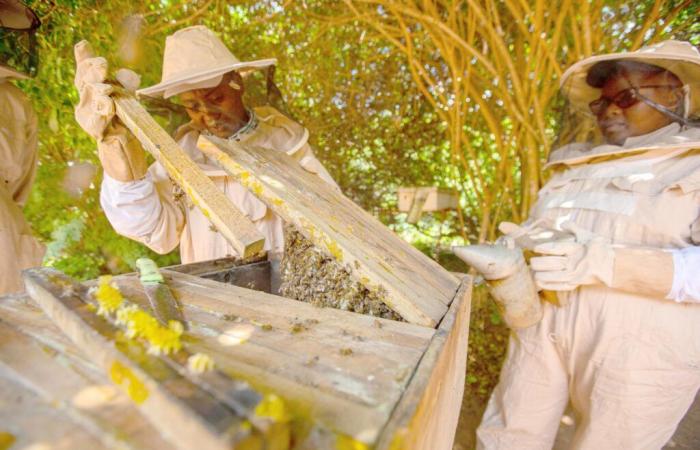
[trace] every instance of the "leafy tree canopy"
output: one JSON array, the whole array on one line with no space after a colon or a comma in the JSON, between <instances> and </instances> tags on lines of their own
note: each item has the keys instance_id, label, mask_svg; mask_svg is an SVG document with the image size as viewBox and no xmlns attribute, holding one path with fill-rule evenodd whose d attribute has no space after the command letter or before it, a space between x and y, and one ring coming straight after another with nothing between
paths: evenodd
<instances>
[{"instance_id":1,"label":"leafy tree canopy","mask_svg":"<svg viewBox=\"0 0 700 450\"><path fill-rule=\"evenodd\" d=\"M163 265L178 262L177 253L157 257L141 245L115 234L99 207L100 169L90 188L78 195L67 193L63 186L68 167L88 163L99 167L94 141L77 126L72 114L75 103L73 45L84 38L115 68L128 67L142 75L142 86L158 82L165 36L182 27L202 23L216 31L240 60L275 56L279 60L276 80L286 99L288 111L309 129L316 152L348 196L436 258L453 242L482 240L493 236L499 220L523 220L543 179L541 163L556 132L556 94L559 76L567 65L589 54L633 48L669 37L688 39L700 45L699 4L692 0L617 2L606 0L544 2L540 0L422 1L360 0L250 1L114 0L31 1L44 23L38 34L41 62L38 78L19 83L30 96L40 118L40 160L36 182L25 212L36 233L49 246L45 263L80 278L92 278L101 273L130 271L136 258L147 254ZM416 226L407 224L396 203L397 187L431 185L449 188L460 196L460 210L425 215Z\"/></svg>"}]
</instances>

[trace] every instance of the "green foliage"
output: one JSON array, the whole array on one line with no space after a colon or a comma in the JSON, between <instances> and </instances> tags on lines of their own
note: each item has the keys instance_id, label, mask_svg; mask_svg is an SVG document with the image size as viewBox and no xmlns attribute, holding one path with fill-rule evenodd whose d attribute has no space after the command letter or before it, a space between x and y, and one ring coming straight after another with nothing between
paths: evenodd
<instances>
[{"instance_id":1,"label":"green foliage","mask_svg":"<svg viewBox=\"0 0 700 450\"><path fill-rule=\"evenodd\" d=\"M80 129L73 117L73 106L79 98L72 85L74 74L73 45L84 37L91 40L97 52L105 53L109 47L112 16L102 16L96 8L100 2L75 0L52 3L31 2L44 22L37 36L40 53L40 68L37 78L19 83L30 97L39 118L39 160L36 180L24 212L35 233L47 246L46 265L53 266L81 279L93 278L102 273L132 271L134 260L143 255L156 256L144 247L115 233L102 212L99 203L100 176L96 178L88 189L77 198L68 195L63 188L63 181L69 162L86 162L99 165L93 140ZM159 263L164 265L178 262L177 254L159 257Z\"/></svg>"},{"instance_id":2,"label":"green foliage","mask_svg":"<svg viewBox=\"0 0 700 450\"><path fill-rule=\"evenodd\" d=\"M509 334L509 330L504 324L495 304L489 296L485 285L475 287L473 293L469 340L467 376L467 387L470 395L474 395L485 401L497 382L501 365L505 355Z\"/></svg>"},{"instance_id":3,"label":"green foliage","mask_svg":"<svg viewBox=\"0 0 700 450\"><path fill-rule=\"evenodd\" d=\"M286 97L288 111L309 129L316 152L347 195L388 224L396 224L399 233L436 251L439 243L446 246L459 231L454 213L440 216L441 224L428 214L416 227L403 223L405 216L396 210L396 191L399 186L422 185L455 186L444 126L414 87L402 59L382 39L369 38L364 25L354 22L331 24L317 13L336 3L317 0L285 9L276 1L240 2L232 6L226 2L146 1L137 4L124 0L105 2L76 0L51 3L32 2L43 21L38 37L41 61L38 77L19 84L31 98L40 119L40 159L37 178L25 212L37 235L50 249L45 262L83 280L103 273L131 271L138 256L154 257L161 266L178 262L178 253L157 256L141 245L114 233L99 205L100 170L90 188L77 199L65 193L61 185L69 162L88 162L99 167L94 141L77 126L72 111L79 98L72 84L74 75L73 45L82 39L90 41L97 55L106 56L112 68L128 67L142 75L142 86L159 82L164 37L181 27L201 23L217 31L240 60L278 57L277 83ZM126 18L139 13L146 20L138 44L138 57L127 62L123 52Z\"/></svg>"}]
</instances>

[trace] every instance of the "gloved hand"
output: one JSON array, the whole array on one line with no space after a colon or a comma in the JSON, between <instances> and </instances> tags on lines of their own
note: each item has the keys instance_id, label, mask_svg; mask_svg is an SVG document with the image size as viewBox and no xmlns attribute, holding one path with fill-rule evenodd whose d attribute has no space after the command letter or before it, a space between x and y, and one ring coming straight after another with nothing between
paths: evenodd
<instances>
[{"instance_id":1,"label":"gloved hand","mask_svg":"<svg viewBox=\"0 0 700 450\"><path fill-rule=\"evenodd\" d=\"M104 130L111 121L115 112L114 104L110 96L113 90L112 85L105 83L107 77L108 65L106 59L101 57L94 57L93 51L88 41L80 41L74 48L76 63L76 72L74 84L79 93L80 101L75 109L75 118L82 128L95 139L102 139Z\"/></svg>"},{"instance_id":2,"label":"gloved hand","mask_svg":"<svg viewBox=\"0 0 700 450\"><path fill-rule=\"evenodd\" d=\"M327 171L309 148L301 157L298 161L301 167L305 170L317 176L337 190L340 190L336 182L335 182ZM293 155L294 158L297 155Z\"/></svg>"},{"instance_id":3,"label":"gloved hand","mask_svg":"<svg viewBox=\"0 0 700 450\"><path fill-rule=\"evenodd\" d=\"M582 285L602 284L612 286L614 273L615 251L608 239L593 234L577 226L571 222L565 222L562 226L562 230L572 232L576 240L567 239L536 245L534 251L545 256L534 257L530 259L530 266L534 272L535 282L540 289L558 291L568 291L573 290Z\"/></svg>"},{"instance_id":4,"label":"gloved hand","mask_svg":"<svg viewBox=\"0 0 700 450\"><path fill-rule=\"evenodd\" d=\"M97 140L99 158L106 173L115 180L125 182L136 180L143 178L147 168L144 151L131 133L115 118L115 105L110 96L114 87L106 82L108 68L107 61L101 57L95 57L90 44L86 41L80 41L74 48L76 63L76 74L74 82L81 98L75 109L75 118L82 128ZM133 72L125 69L120 69L117 73L117 78L127 90L136 90L140 81L139 76Z\"/></svg>"},{"instance_id":5,"label":"gloved hand","mask_svg":"<svg viewBox=\"0 0 700 450\"><path fill-rule=\"evenodd\" d=\"M501 222L498 227L500 232L504 234L496 240L496 243L511 248L518 247L525 250L533 250L535 246L542 243L566 239L573 240L573 236L567 232L555 230L553 224L548 219L538 219L529 223L527 222L522 225L518 225L511 222Z\"/></svg>"}]
</instances>

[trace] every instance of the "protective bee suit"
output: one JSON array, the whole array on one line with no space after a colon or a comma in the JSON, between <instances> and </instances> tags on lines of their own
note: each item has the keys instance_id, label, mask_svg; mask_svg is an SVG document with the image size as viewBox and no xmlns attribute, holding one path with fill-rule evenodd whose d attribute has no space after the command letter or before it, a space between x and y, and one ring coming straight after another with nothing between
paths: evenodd
<instances>
[{"instance_id":1,"label":"protective bee suit","mask_svg":"<svg viewBox=\"0 0 700 450\"><path fill-rule=\"evenodd\" d=\"M36 173L37 151L37 118L26 96L5 78L0 78L0 154L0 174L3 182L0 186L0 295L24 290L20 274L23 269L41 265L45 248L31 235L31 230L22 213L21 209L28 197Z\"/></svg>"},{"instance_id":2,"label":"protective bee suit","mask_svg":"<svg viewBox=\"0 0 700 450\"><path fill-rule=\"evenodd\" d=\"M32 73L30 67L19 64L19 59L27 59L29 55L17 53L10 55L0 53L0 295L11 293L23 290L21 270L42 264L44 248L31 234L31 230L22 213L21 209L28 197L36 173L37 153L37 118L27 96L9 80L29 78L25 73ZM0 24L2 28L1 36L4 42L12 38L28 39L29 35L39 24L35 14L19 2L0 3ZM7 47L11 49L17 46Z\"/></svg>"},{"instance_id":3,"label":"protective bee suit","mask_svg":"<svg viewBox=\"0 0 700 450\"><path fill-rule=\"evenodd\" d=\"M561 417L569 401L574 409L577 426L571 449L651 449L664 447L693 401L700 385L700 256L700 131L682 118L646 134L628 137L622 143L593 146L569 145L551 154L549 165L556 172L540 192L525 228L571 230L572 240L543 244L534 250L544 256L530 261L539 288L557 291L560 305L545 303L543 319L536 325L513 332L502 372L477 433L479 449L549 449L553 445ZM684 116L700 111L700 53L688 43L668 41L633 52L593 57L573 65L562 77L562 91L569 100L593 107L602 89L590 84L590 74L601 62L627 60L651 64L671 71L683 82ZM603 99L627 107L621 95ZM641 90L659 86L642 86L635 90L639 103Z\"/></svg>"},{"instance_id":4,"label":"protective bee suit","mask_svg":"<svg viewBox=\"0 0 700 450\"><path fill-rule=\"evenodd\" d=\"M213 228L207 218L174 188L164 168L157 162L146 168L142 150L131 134L116 120L112 121L113 107L109 98L111 87L103 83L107 69L104 58L94 58L86 42L76 45L77 74L76 86L81 93L81 103L76 108L76 118L86 130L98 140L98 151L105 173L101 194L101 204L110 222L118 233L143 243L158 253L167 253L180 245L181 263L187 263L237 255L236 251L217 230ZM162 81L157 85L138 91L141 95L170 97L188 92L215 88L227 73L249 71L270 66L275 59L240 62L212 31L201 25L180 30L166 39ZM265 147L289 154L303 167L336 187L335 183L314 155L308 143L308 130L270 106L246 108L248 119L240 128L226 138L243 145ZM208 159L200 150L208 141L200 137L208 131L186 126L177 132L178 143L225 194L241 212L250 218L265 238L265 248L274 260L283 252L283 222L268 207ZM116 76L125 85L138 85L133 82L134 74L120 72Z\"/></svg>"}]
</instances>

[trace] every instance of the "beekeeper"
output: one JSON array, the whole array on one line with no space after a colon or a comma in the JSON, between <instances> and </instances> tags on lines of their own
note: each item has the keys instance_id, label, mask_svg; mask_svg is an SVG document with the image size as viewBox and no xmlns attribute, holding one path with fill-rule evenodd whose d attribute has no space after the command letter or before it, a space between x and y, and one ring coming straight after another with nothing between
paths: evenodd
<instances>
[{"instance_id":1,"label":"beekeeper","mask_svg":"<svg viewBox=\"0 0 700 450\"><path fill-rule=\"evenodd\" d=\"M27 97L10 80L27 79L36 73L38 62L36 50L35 32L41 22L30 8L18 1L1 0L0 5L0 40L3 44L0 48L0 180L0 267L0 295L21 291L23 287L21 271L26 268L41 265L44 249L32 235L31 230L22 213L22 208L28 197L35 176L37 159L37 118Z\"/></svg>"},{"instance_id":2,"label":"beekeeper","mask_svg":"<svg viewBox=\"0 0 700 450\"><path fill-rule=\"evenodd\" d=\"M530 263L538 287L558 293L558 305L545 302L543 319L535 325L513 332L502 373L477 432L480 449L551 449L565 408L570 401L577 425L571 449L651 449L664 447L691 404L700 386L700 143L700 124L691 117L700 112L700 52L687 42L667 41L632 52L590 57L570 67L561 78L561 91L576 111L589 114L562 126L564 147L552 153L548 165L555 173L541 191L528 221L521 227L506 223L502 228L515 238L527 233L534 239L546 233L569 231L570 236L537 245Z\"/></svg>"},{"instance_id":3,"label":"beekeeper","mask_svg":"<svg viewBox=\"0 0 700 450\"><path fill-rule=\"evenodd\" d=\"M187 109L191 122L179 130L178 143L226 195L240 211L249 217L265 238L265 247L274 263L278 261L283 250L283 221L262 202L207 158L198 148L210 144L200 136L209 134L235 141L242 145L259 146L284 152L293 157L304 168L336 187L335 182L314 155L308 141L309 133L305 128L271 106L248 107L243 101L246 73L275 65L274 59L240 62L211 30L203 26L193 26L177 31L166 39L161 83L137 92L142 95L169 98L176 96ZM75 81L81 97L75 115L82 127L97 140L99 157L105 172L101 190L101 204L110 222L118 233L143 243L158 253L168 253L180 245L181 263L187 263L237 255L236 251L199 210L175 191L163 166L157 162L147 167L143 148L114 115L114 105L110 97L112 86L106 83L107 64L104 58L94 57L88 43L84 41L75 46L77 67ZM115 76L125 86L132 89L138 86L138 77L132 72L121 70Z\"/></svg>"}]
</instances>

